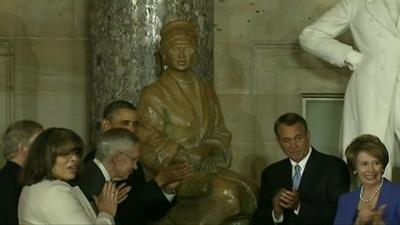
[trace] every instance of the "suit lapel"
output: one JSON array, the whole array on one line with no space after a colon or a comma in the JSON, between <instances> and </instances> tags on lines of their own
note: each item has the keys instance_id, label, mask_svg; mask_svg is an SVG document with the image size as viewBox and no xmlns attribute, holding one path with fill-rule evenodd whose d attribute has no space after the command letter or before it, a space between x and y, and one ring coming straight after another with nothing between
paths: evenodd
<instances>
[{"instance_id":1,"label":"suit lapel","mask_svg":"<svg viewBox=\"0 0 400 225\"><path fill-rule=\"evenodd\" d=\"M312 189L313 183L315 183L315 181L313 180L321 171L318 170L318 155L319 153L313 148L310 156L307 162L302 175L299 187L299 191L304 190L308 190Z\"/></svg>"},{"instance_id":2,"label":"suit lapel","mask_svg":"<svg viewBox=\"0 0 400 225\"><path fill-rule=\"evenodd\" d=\"M360 192L360 188L356 188L358 189L350 195L348 201L346 201L345 209L346 215L345 217L348 218L352 218L353 223L356 219L358 211L359 196Z\"/></svg>"},{"instance_id":3,"label":"suit lapel","mask_svg":"<svg viewBox=\"0 0 400 225\"><path fill-rule=\"evenodd\" d=\"M391 201L390 200L391 196L390 195L392 186L390 186L389 182L386 180L384 180L383 185L381 189L381 191L379 195L378 201L376 205L376 209L377 209L384 204L386 204Z\"/></svg>"},{"instance_id":4,"label":"suit lapel","mask_svg":"<svg viewBox=\"0 0 400 225\"><path fill-rule=\"evenodd\" d=\"M366 9L370 12L371 16L375 18L378 23L384 27L390 32L397 37L400 38L400 31L397 27L397 26L393 20L390 16L388 11L384 5L381 1L382 0L367 0Z\"/></svg>"},{"instance_id":5,"label":"suit lapel","mask_svg":"<svg viewBox=\"0 0 400 225\"><path fill-rule=\"evenodd\" d=\"M100 168L92 161L91 163L93 169L92 170L93 174L91 175L94 176L95 180L95 181L92 187L94 188L94 193L98 194L101 193L102 188L106 181L106 180Z\"/></svg>"},{"instance_id":6,"label":"suit lapel","mask_svg":"<svg viewBox=\"0 0 400 225\"><path fill-rule=\"evenodd\" d=\"M293 185L292 176L292 166L289 159L288 158L285 162L285 169L281 172L283 173L282 175L284 179L282 179L282 182L285 182L284 185L288 190L291 190Z\"/></svg>"}]
</instances>

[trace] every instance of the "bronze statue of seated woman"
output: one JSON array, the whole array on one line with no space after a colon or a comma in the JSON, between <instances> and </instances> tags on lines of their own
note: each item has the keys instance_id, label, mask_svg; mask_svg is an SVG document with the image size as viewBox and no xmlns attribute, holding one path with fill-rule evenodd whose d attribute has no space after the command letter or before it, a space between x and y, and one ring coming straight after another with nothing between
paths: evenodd
<instances>
[{"instance_id":1,"label":"bronze statue of seated woman","mask_svg":"<svg viewBox=\"0 0 400 225\"><path fill-rule=\"evenodd\" d=\"M161 33L160 51L164 65L164 69L159 80L143 89L139 104L140 129L138 133L141 139L141 158L146 167L156 175L165 160L174 161L187 160L193 167L195 172L181 182L177 190L178 202L170 211L161 223L176 224L247 224L256 208L256 196L259 188L252 180L248 179L229 169L232 161L231 142L231 134L225 126L218 99L212 84L199 78L191 68L197 48L197 38L196 31L192 23L185 21L174 21L163 26Z\"/></svg>"}]
</instances>

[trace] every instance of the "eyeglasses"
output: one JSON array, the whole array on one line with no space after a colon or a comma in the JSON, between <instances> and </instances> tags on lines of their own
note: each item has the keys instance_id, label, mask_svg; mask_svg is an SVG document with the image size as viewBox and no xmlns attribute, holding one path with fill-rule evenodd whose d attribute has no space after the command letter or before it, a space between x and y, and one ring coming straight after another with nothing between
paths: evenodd
<instances>
[{"instance_id":1,"label":"eyeglasses","mask_svg":"<svg viewBox=\"0 0 400 225\"><path fill-rule=\"evenodd\" d=\"M129 158L132 162L134 162L138 161L138 159L131 156L124 152L120 152Z\"/></svg>"},{"instance_id":2,"label":"eyeglasses","mask_svg":"<svg viewBox=\"0 0 400 225\"><path fill-rule=\"evenodd\" d=\"M70 152L66 154L61 154L58 156L66 157L64 158L70 159L74 156L80 159L82 156L82 152L78 151L72 151L74 152Z\"/></svg>"}]
</instances>

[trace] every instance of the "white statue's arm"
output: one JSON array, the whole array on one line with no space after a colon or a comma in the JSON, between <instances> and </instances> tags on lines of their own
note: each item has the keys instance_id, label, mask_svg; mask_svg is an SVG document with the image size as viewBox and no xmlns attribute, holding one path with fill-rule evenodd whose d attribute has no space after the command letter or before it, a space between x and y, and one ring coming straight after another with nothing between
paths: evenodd
<instances>
[{"instance_id":1,"label":"white statue's arm","mask_svg":"<svg viewBox=\"0 0 400 225\"><path fill-rule=\"evenodd\" d=\"M299 37L299 41L304 50L309 52L323 59L324 60L340 67L349 66L352 70L362 58L361 54L355 51L352 46L346 44L338 41L335 38L346 31L349 27L352 17L362 3L360 2L363 0L342 0L338 3L315 22L309 26L305 28Z\"/></svg>"},{"instance_id":2,"label":"white statue's arm","mask_svg":"<svg viewBox=\"0 0 400 225\"><path fill-rule=\"evenodd\" d=\"M350 51L345 60L345 62L349 68L353 71L357 68L357 66L362 60L363 56L360 52L353 50L351 51Z\"/></svg>"}]
</instances>

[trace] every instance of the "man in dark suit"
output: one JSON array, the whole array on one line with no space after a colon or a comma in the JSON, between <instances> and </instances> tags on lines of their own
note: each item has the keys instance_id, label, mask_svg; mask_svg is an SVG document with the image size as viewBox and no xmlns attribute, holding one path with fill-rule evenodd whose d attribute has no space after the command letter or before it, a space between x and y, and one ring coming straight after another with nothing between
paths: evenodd
<instances>
[{"instance_id":1,"label":"man in dark suit","mask_svg":"<svg viewBox=\"0 0 400 225\"><path fill-rule=\"evenodd\" d=\"M133 171L127 179L118 183L125 183L131 188L126 198L119 204L117 212L117 219L120 224L141 225L145 225L150 221L154 221L159 219L166 214L169 209L173 206L175 196L174 189L182 179L189 175L192 170L189 164L185 163L169 165L165 164L158 175L157 173L151 181L146 181L144 170L140 162L137 162L137 169ZM103 118L101 122L101 129L104 131L114 128L124 128L135 134L138 126L138 115L135 107L129 102L119 100L111 103L106 106L103 112ZM91 151L85 158L85 162L93 168L93 163L89 163L94 159L95 151ZM81 176L86 178L86 175Z\"/></svg>"},{"instance_id":2,"label":"man in dark suit","mask_svg":"<svg viewBox=\"0 0 400 225\"><path fill-rule=\"evenodd\" d=\"M350 180L348 168L344 162L338 158L324 154L311 147L310 142L311 137L305 120L300 115L293 113L286 113L278 118L274 125L275 132L277 141L284 152L289 157L267 167L262 173L261 182L260 197L258 207L253 217L253 221L255 225L271 225L275 224L296 225L303 225L315 224L328 225L333 223L337 206L339 196L349 190Z\"/></svg>"},{"instance_id":3,"label":"man in dark suit","mask_svg":"<svg viewBox=\"0 0 400 225\"><path fill-rule=\"evenodd\" d=\"M18 225L18 220L17 213L19 197L21 192L22 187L18 181L19 174L25 163L28 152L28 148L35 138L43 129L42 125L36 122L28 120L21 120L9 125L3 136L3 143L4 147L3 152L4 158L7 160L5 166L0 171L0 183L1 181L0 190L0 225Z\"/></svg>"},{"instance_id":4,"label":"man in dark suit","mask_svg":"<svg viewBox=\"0 0 400 225\"><path fill-rule=\"evenodd\" d=\"M115 180L127 179L130 174L137 168L137 163L139 159L139 138L134 134L123 128L113 128L103 133L98 139L96 143L96 149L95 158L91 161L85 164L84 164L81 176L78 180L78 184L83 192L89 200L94 201L93 196L99 195L105 183Z\"/></svg>"}]
</instances>

